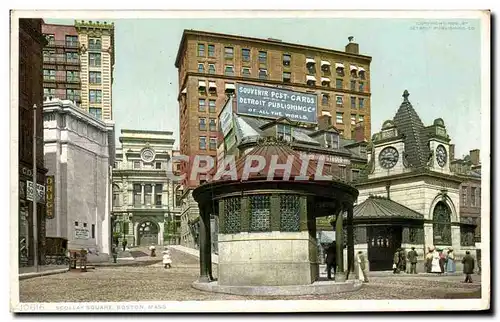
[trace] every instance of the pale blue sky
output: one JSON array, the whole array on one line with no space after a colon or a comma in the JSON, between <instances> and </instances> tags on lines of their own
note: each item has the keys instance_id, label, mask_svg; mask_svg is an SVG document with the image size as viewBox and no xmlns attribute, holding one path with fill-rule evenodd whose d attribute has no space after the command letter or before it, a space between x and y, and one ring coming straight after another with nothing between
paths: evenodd
<instances>
[{"instance_id":1,"label":"pale blue sky","mask_svg":"<svg viewBox=\"0 0 500 322\"><path fill-rule=\"evenodd\" d=\"M110 20L115 22L115 71L113 89L113 112L118 135L122 128L174 131L177 147L179 142L178 83L177 71L174 64L183 29L202 30L262 38L278 38L284 41L340 50L344 50L348 36L353 36L360 47L360 53L372 57L371 78L372 134L379 130L384 120L393 118L402 100L401 94L406 88L410 93L409 99L424 123L429 126L435 118L443 118L451 138L456 145L456 156L460 157L472 149L480 148L481 111L480 100L480 39L479 20L438 20L446 22L464 22L463 26L474 30L413 30L417 23L427 21L422 19L388 19L340 18L288 19L274 18L270 19L132 19ZM61 20L45 19L48 23L72 24L74 20Z\"/></svg>"}]
</instances>

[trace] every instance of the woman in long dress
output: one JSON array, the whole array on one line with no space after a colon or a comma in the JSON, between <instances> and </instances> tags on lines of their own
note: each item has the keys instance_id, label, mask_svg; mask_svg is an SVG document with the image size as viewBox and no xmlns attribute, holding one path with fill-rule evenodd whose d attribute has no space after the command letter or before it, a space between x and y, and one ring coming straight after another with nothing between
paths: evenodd
<instances>
[{"instance_id":1,"label":"woman in long dress","mask_svg":"<svg viewBox=\"0 0 500 322\"><path fill-rule=\"evenodd\" d=\"M447 258L447 264L446 268L447 273L455 273L456 269L454 258L454 253L452 248L450 247L448 251Z\"/></svg>"},{"instance_id":2,"label":"woman in long dress","mask_svg":"<svg viewBox=\"0 0 500 322\"><path fill-rule=\"evenodd\" d=\"M163 253L163 264L165 269L170 268L171 268L172 260L171 258L169 249L166 246L165 249L162 253Z\"/></svg>"},{"instance_id":3,"label":"woman in long dress","mask_svg":"<svg viewBox=\"0 0 500 322\"><path fill-rule=\"evenodd\" d=\"M432 252L431 273L437 273L441 274L442 272L440 262L440 257L439 252L436 251L435 247L433 247Z\"/></svg>"}]
</instances>

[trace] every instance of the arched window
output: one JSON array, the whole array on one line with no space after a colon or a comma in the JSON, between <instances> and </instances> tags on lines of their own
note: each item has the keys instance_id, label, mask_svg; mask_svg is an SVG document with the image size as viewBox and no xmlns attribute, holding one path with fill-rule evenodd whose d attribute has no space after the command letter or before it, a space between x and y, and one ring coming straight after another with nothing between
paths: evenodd
<instances>
[{"instance_id":1,"label":"arched window","mask_svg":"<svg viewBox=\"0 0 500 322\"><path fill-rule=\"evenodd\" d=\"M440 201L435 207L433 213L433 235L434 245L451 245L451 212L448 206L444 203Z\"/></svg>"}]
</instances>

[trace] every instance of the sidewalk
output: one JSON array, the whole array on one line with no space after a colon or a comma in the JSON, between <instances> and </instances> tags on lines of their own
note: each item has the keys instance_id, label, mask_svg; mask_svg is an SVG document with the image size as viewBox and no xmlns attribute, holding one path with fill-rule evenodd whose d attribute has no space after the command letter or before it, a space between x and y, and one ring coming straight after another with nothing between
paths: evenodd
<instances>
[{"instance_id":1,"label":"sidewalk","mask_svg":"<svg viewBox=\"0 0 500 322\"><path fill-rule=\"evenodd\" d=\"M188 254L197 257L195 258L199 258L199 249L194 249L179 245L169 245L168 247ZM212 254L212 263L214 264L218 264L218 255L213 253Z\"/></svg>"},{"instance_id":2,"label":"sidewalk","mask_svg":"<svg viewBox=\"0 0 500 322\"><path fill-rule=\"evenodd\" d=\"M68 265L49 265L45 266L39 266L37 271L35 267L32 266L28 267L19 267L19 280L20 280L37 277L63 273L67 272L69 269Z\"/></svg>"}]
</instances>

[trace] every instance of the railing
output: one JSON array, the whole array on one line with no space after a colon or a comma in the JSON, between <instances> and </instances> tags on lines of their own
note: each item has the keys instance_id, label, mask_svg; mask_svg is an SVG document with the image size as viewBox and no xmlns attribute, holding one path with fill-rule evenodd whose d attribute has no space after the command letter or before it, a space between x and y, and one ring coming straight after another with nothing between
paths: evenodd
<instances>
[{"instance_id":1,"label":"railing","mask_svg":"<svg viewBox=\"0 0 500 322\"><path fill-rule=\"evenodd\" d=\"M43 58L43 62L46 63L59 63L71 65L79 65L80 63L80 62L79 58L75 59L67 59L64 57L50 57L44 56Z\"/></svg>"},{"instance_id":2,"label":"railing","mask_svg":"<svg viewBox=\"0 0 500 322\"><path fill-rule=\"evenodd\" d=\"M77 41L56 40L55 40L49 40L47 46L48 47L55 47L74 48L79 48L79 42Z\"/></svg>"},{"instance_id":3,"label":"railing","mask_svg":"<svg viewBox=\"0 0 500 322\"><path fill-rule=\"evenodd\" d=\"M81 82L80 77L78 76L69 77L67 76L44 76L43 79L44 82L48 82L67 83L72 83L77 84Z\"/></svg>"}]
</instances>

